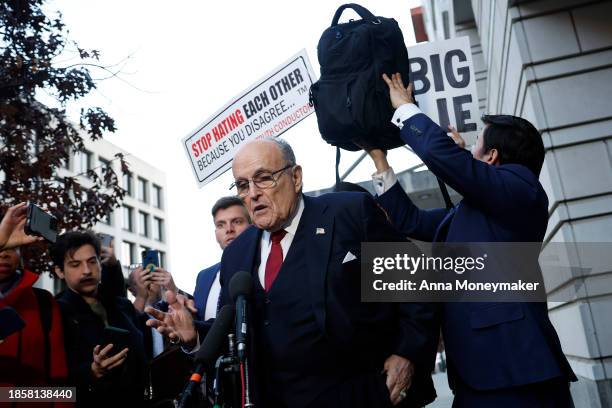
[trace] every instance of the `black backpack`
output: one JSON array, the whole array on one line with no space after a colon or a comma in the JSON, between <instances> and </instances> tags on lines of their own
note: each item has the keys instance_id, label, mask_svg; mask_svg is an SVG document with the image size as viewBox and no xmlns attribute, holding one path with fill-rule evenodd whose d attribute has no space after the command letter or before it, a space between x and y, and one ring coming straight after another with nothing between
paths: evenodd
<instances>
[{"instance_id":1,"label":"black backpack","mask_svg":"<svg viewBox=\"0 0 612 408\"><path fill-rule=\"evenodd\" d=\"M408 84L409 72L408 55L401 30L394 19L375 16L365 8L356 4L346 4L339 7L334 16L330 27L323 32L317 47L321 73L321 78L310 88L310 97L315 109L320 133L327 143L346 150L355 151L365 148L377 148L390 149L404 145L399 136L399 129L390 122L394 111L390 101L388 88L382 78L383 73L390 74L400 72L405 83ZM342 12L348 8L355 10L363 19L337 24Z\"/></svg>"}]
</instances>

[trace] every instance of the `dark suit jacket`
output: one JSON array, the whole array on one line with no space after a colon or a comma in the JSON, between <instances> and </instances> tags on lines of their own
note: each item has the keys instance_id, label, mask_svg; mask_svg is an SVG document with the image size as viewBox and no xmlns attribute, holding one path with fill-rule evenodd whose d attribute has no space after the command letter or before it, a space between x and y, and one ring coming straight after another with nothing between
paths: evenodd
<instances>
[{"instance_id":1,"label":"dark suit jacket","mask_svg":"<svg viewBox=\"0 0 612 408\"><path fill-rule=\"evenodd\" d=\"M106 296L101 293L100 297L108 316L109 325L130 331L128 358L123 364L101 379L94 378L91 372L91 364L93 360L93 350L96 345L102 345L104 325L102 321L92 310L82 297L69 289L57 295L57 301L61 311L69 373L69 384L77 387L77 406L89 407L108 406L113 404L139 406L143 406L147 371L147 362L145 354L140 316L128 299L114 296Z\"/></svg>"},{"instance_id":2,"label":"dark suit jacket","mask_svg":"<svg viewBox=\"0 0 612 408\"><path fill-rule=\"evenodd\" d=\"M351 351L358 366L360 361L366 366L369 357L396 354L406 357L417 365L417 374L414 388L413 401L428 402L436 398L430 375L434 360L439 330L434 310L430 305L415 304L360 303L360 264L361 242L401 241L405 240L388 223L383 212L369 195L361 193L335 193L313 198L304 196L304 210L295 236L303 234L303 244L309 255L306 260L308 286L303 288L309 296L318 329L337 346ZM239 271L250 271L256 281L262 231L252 225L227 247L222 255L220 280L222 285L221 304L231 304L228 286L233 274ZM342 263L349 251L357 257L353 261ZM251 359L256 367L258 350L251 349ZM307 352L302 359L310 359ZM377 370L383 369L381 360ZM257 377L254 383L257 388Z\"/></svg>"},{"instance_id":3,"label":"dark suit jacket","mask_svg":"<svg viewBox=\"0 0 612 408\"><path fill-rule=\"evenodd\" d=\"M469 242L542 242L546 231L548 216L548 198L536 176L526 167L516 164L493 166L475 159L467 151L456 146L443 130L423 114L418 114L405 121L400 134L433 173L463 196L463 200L452 209L421 210L414 205L398 183L378 198L378 202L388 213L394 225L407 236L424 241ZM450 376L455 373L472 388L482 390L504 388L537 382L557 377L576 379L562 351L558 337L548 317L546 303L448 303L443 306L443 335L448 358Z\"/></svg>"},{"instance_id":4,"label":"dark suit jacket","mask_svg":"<svg viewBox=\"0 0 612 408\"><path fill-rule=\"evenodd\" d=\"M198 319L203 320L206 312L206 305L209 293L218 271L220 267L220 263L214 265L200 271L198 275L194 292L195 306L198 311Z\"/></svg>"}]
</instances>

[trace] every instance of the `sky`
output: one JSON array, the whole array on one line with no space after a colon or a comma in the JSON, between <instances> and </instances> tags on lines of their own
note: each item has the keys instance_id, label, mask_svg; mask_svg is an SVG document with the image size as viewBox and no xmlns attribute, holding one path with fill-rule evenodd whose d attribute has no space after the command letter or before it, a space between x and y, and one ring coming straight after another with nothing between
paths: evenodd
<instances>
[{"instance_id":1,"label":"sky","mask_svg":"<svg viewBox=\"0 0 612 408\"><path fill-rule=\"evenodd\" d=\"M306 49L315 74L319 75L316 46L321 34L330 24L336 8L345 2L251 1L198 1L176 0L171 2L154 0L50 0L46 9L61 11L71 39L77 41L81 47L100 50L101 64L111 65L121 62L121 75L99 82L98 89L74 106L71 111L78 112L78 106L101 106L115 119L118 130L104 138L165 172L166 176L167 229L170 269L178 287L190 292L194 289L197 272L219 261L222 253L215 240L211 208L218 197L230 195L229 186L233 180L230 170L200 190L180 141L231 99L302 49ZM334 183L335 149L321 140L314 113L282 136L291 144L304 172L304 192L329 187ZM358 2L376 15L396 18L408 46L415 43L409 9L420 5L420 0L363 0ZM389 152L389 161L397 172L418 163L418 159L403 148ZM369 179L375 168L369 160L364 160L346 180L355 182ZM342 155L341 172L352 164L359 154L346 152ZM340 22L359 17L351 11L346 11ZM94 78L107 77L108 73L93 69Z\"/></svg>"}]
</instances>

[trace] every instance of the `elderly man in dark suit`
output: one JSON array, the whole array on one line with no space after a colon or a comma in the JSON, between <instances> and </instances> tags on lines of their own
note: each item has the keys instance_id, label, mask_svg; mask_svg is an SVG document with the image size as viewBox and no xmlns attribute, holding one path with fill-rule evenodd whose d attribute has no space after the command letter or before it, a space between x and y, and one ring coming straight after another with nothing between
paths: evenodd
<instances>
[{"instance_id":1,"label":"elderly man in dark suit","mask_svg":"<svg viewBox=\"0 0 612 408\"><path fill-rule=\"evenodd\" d=\"M436 397L430 375L437 345L438 329L434 309L424 304L364 303L360 302L360 267L361 243L368 241L399 241L404 240L388 222L383 212L369 195L362 193L336 193L313 198L302 195L302 172L289 145L279 139L248 143L235 157L232 169L238 196L243 199L254 223L225 249L221 263L221 304L232 303L227 285L237 271L248 271L253 275L254 293L250 310L251 337L249 354L254 400L257 406L266 408L295 407L359 407L422 406ZM158 320L149 322L190 347L198 341L196 332L179 318L158 313ZM176 310L182 310L178 300Z\"/></svg>"}]
</instances>

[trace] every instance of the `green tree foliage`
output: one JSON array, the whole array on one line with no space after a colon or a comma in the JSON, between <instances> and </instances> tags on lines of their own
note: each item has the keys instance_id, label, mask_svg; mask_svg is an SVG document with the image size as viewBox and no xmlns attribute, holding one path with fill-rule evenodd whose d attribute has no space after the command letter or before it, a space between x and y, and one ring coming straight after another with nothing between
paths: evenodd
<instances>
[{"instance_id":1,"label":"green tree foliage","mask_svg":"<svg viewBox=\"0 0 612 408\"><path fill-rule=\"evenodd\" d=\"M50 16L44 13L44 0L5 0L0 4L0 203L4 206L27 200L35 202L58 218L60 229L89 228L119 205L124 194L112 165L91 169L84 174L89 180L82 184L77 177L58 177L58 168L68 163L70 155L84 150L83 138L100 139L104 133L115 131L115 121L99 107L81 109L80 120L76 123L68 119L66 109L74 102L87 95L97 87L90 73L92 67L105 68L98 65L99 52L81 48L69 38L60 13ZM41 255L45 248L28 248L26 260L35 272L50 271L48 258ZM122 173L128 170L124 157L119 155L114 159L121 162Z\"/></svg>"}]
</instances>

